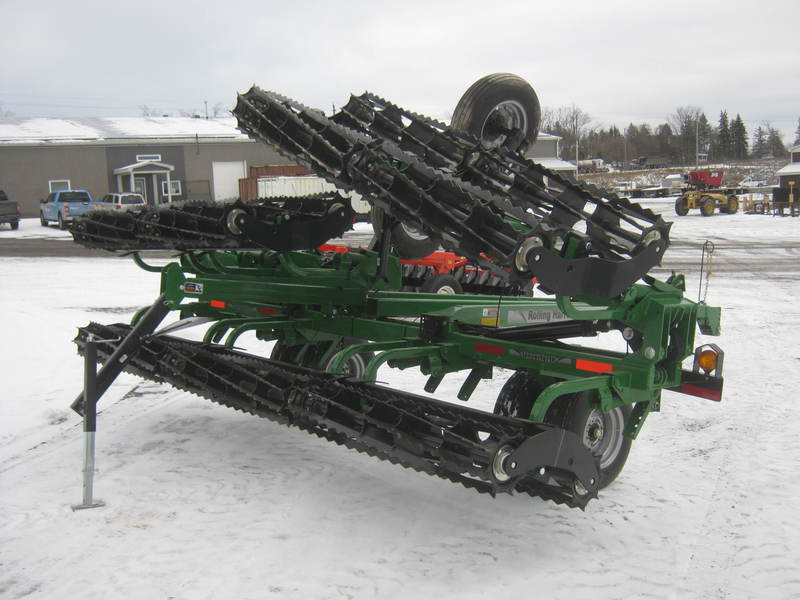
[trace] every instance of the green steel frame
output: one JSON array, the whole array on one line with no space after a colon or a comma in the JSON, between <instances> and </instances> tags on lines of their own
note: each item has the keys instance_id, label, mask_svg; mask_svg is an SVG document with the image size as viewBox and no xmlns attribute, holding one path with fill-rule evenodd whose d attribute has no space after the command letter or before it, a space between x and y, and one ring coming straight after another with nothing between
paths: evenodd
<instances>
[{"instance_id":1,"label":"green steel frame","mask_svg":"<svg viewBox=\"0 0 800 600\"><path fill-rule=\"evenodd\" d=\"M300 346L299 361L312 345L324 351L314 353L313 366L339 373L352 355L368 351L374 353L362 378L373 381L381 364L402 368L417 367L428 377L425 390L432 393L447 373L469 371L457 397L467 401L481 379L491 378L493 367L526 371L540 383L541 392L535 401L529 419L542 422L549 407L560 395L591 391L593 399L604 412L627 403L635 406L624 435L635 439L648 413L659 410L662 389L679 388L683 375L681 361L693 353L696 326L705 334L719 335L720 309L684 299L684 277L674 274L665 283L649 277L614 300L560 297L550 298L443 295L400 292L400 262L391 255L383 266L379 254L369 251L354 251L328 256L315 251L281 253L265 252L214 251L187 254L163 267L152 267L135 255L137 265L161 273L161 291L169 308L180 312L181 318L202 317L213 322L205 334L205 341L233 347L240 335L252 330L261 340L277 340L288 346ZM525 326L554 321L577 321L603 324L634 341L625 353L570 344L560 339L524 341ZM507 338L497 333L520 330L523 340Z\"/></svg>"}]
</instances>

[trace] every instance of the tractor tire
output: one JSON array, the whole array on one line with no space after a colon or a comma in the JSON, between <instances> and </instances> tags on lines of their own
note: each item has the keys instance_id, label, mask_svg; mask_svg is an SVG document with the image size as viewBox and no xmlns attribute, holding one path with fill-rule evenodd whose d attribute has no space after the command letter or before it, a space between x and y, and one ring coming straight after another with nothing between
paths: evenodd
<instances>
[{"instance_id":1,"label":"tractor tire","mask_svg":"<svg viewBox=\"0 0 800 600\"><path fill-rule=\"evenodd\" d=\"M302 361L297 361L302 345L289 346L279 341L275 345L270 356L271 359L298 364L305 367L313 368L321 352L325 350L324 346L320 344L312 344L303 357ZM341 375L352 378L359 379L363 376L367 365L374 356L374 352L362 352L350 357L345 364ZM361 341L353 338L344 338L342 346L357 343ZM332 357L323 366L322 370L328 372L332 362Z\"/></svg>"},{"instance_id":2,"label":"tractor tire","mask_svg":"<svg viewBox=\"0 0 800 600\"><path fill-rule=\"evenodd\" d=\"M605 488L616 479L623 469L631 448L631 440L623 436L624 427L630 416L632 409L630 405L614 408L606 414L589 404L588 393L577 393L559 397L548 410L544 422L572 432L581 438L585 446L597 457L600 477L599 488ZM498 396L494 409L494 414L529 420L534 401L541 389L525 371L517 371L506 383Z\"/></svg>"},{"instance_id":3,"label":"tractor tire","mask_svg":"<svg viewBox=\"0 0 800 600\"><path fill-rule=\"evenodd\" d=\"M675 211L678 216L685 216L689 213L688 200L682 196L675 200Z\"/></svg>"},{"instance_id":4,"label":"tractor tire","mask_svg":"<svg viewBox=\"0 0 800 600\"><path fill-rule=\"evenodd\" d=\"M700 200L700 206L701 214L706 217L713 215L715 208L715 204L714 199L708 196L703 196Z\"/></svg>"},{"instance_id":5,"label":"tractor tire","mask_svg":"<svg viewBox=\"0 0 800 600\"><path fill-rule=\"evenodd\" d=\"M446 273L434 275L426 279L420 288L420 292L426 293L443 294L459 294L463 293L462 286L453 275Z\"/></svg>"},{"instance_id":6,"label":"tractor tire","mask_svg":"<svg viewBox=\"0 0 800 600\"><path fill-rule=\"evenodd\" d=\"M392 228L391 237L392 246L399 257L408 260L414 260L426 257L439 248L439 240L430 237L413 226L405 223L399 223ZM371 222L376 236L381 236L384 211L380 207L373 206L371 210Z\"/></svg>"},{"instance_id":7,"label":"tractor tire","mask_svg":"<svg viewBox=\"0 0 800 600\"><path fill-rule=\"evenodd\" d=\"M46 227L48 226L48 222L45 218L43 214L44 213L40 213L40 223L42 227Z\"/></svg>"},{"instance_id":8,"label":"tractor tire","mask_svg":"<svg viewBox=\"0 0 800 600\"><path fill-rule=\"evenodd\" d=\"M734 195L727 196L727 205L724 209L724 212L728 214L734 214L738 212L739 206L738 198Z\"/></svg>"},{"instance_id":9,"label":"tractor tire","mask_svg":"<svg viewBox=\"0 0 800 600\"><path fill-rule=\"evenodd\" d=\"M502 148L508 151L524 154L537 138L541 119L541 108L537 95L528 82L516 75L508 73L495 73L481 78L469 87L456 105L451 122L451 128L465 131L475 136L486 149Z\"/></svg>"}]
</instances>

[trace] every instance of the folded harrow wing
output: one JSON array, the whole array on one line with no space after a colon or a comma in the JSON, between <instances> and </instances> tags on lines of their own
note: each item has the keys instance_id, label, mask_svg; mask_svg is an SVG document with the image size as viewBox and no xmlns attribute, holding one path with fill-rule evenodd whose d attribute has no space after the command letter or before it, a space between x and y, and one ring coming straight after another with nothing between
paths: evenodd
<instances>
[{"instance_id":1,"label":"folded harrow wing","mask_svg":"<svg viewBox=\"0 0 800 600\"><path fill-rule=\"evenodd\" d=\"M76 220L72 231L77 242L110 250L175 249L182 253L165 267L153 267L134 254L141 267L161 273L161 294L149 310L138 313L131 325L87 325L75 338L80 352L97 339L100 394L122 370L175 386L224 405L298 427L335 443L484 492L519 492L582 508L618 475L647 414L659 409L662 389L721 399L722 351L710 344L694 350L695 329L717 336L721 310L684 299L683 276L673 275L665 283L646 275L668 248L670 224L649 210L549 170L519 154L538 127L538 102L531 87L517 77L506 74L485 77L465 94L453 119L462 129L452 129L370 94L354 97L332 117L277 94L254 88L239 97L234 113L242 130L308 167L346 192L354 189L375 206L380 234L371 248L329 253L316 247L347 230L352 212L344 195L226 204L189 203L123 215L95 213ZM399 292L413 247L397 243L401 226L418 233L428 250L433 243L466 258L509 285L525 289L534 277L547 296L489 296ZM427 379L423 390L432 395L447 374L466 373L456 398L439 400L376 384L379 367L418 368ZM493 414L465 406L481 380L491 378L495 367L514 371L496 401ZM270 357L250 355L233 348L245 332L275 343ZM589 347L573 342L604 334L618 338L620 350ZM202 343L175 336L184 326L207 324ZM172 310L180 320L159 330L159 323ZM691 370L681 364L695 353ZM82 394L72 408L84 410Z\"/></svg>"}]
</instances>

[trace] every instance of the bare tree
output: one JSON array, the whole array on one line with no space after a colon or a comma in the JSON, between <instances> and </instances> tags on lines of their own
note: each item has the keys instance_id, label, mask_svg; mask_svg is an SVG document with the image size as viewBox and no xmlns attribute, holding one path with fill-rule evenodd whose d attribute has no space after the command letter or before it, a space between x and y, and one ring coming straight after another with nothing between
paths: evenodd
<instances>
[{"instance_id":1,"label":"bare tree","mask_svg":"<svg viewBox=\"0 0 800 600\"><path fill-rule=\"evenodd\" d=\"M145 104L138 107L140 111L140 115L144 117L158 116L159 112L156 108L152 108Z\"/></svg>"},{"instance_id":2,"label":"bare tree","mask_svg":"<svg viewBox=\"0 0 800 600\"><path fill-rule=\"evenodd\" d=\"M227 116L230 112L226 104L222 102L217 102L212 108L212 114L213 118L218 118L223 116Z\"/></svg>"},{"instance_id":3,"label":"bare tree","mask_svg":"<svg viewBox=\"0 0 800 600\"><path fill-rule=\"evenodd\" d=\"M10 111L4 110L4 106L3 102L0 102L0 118L8 118L13 116L13 113Z\"/></svg>"},{"instance_id":4,"label":"bare tree","mask_svg":"<svg viewBox=\"0 0 800 600\"><path fill-rule=\"evenodd\" d=\"M545 106L542 113L541 129L562 137L562 154L566 157L574 157L577 163L580 147L588 135L593 130L590 126L592 119L590 115L574 104L555 108Z\"/></svg>"}]
</instances>

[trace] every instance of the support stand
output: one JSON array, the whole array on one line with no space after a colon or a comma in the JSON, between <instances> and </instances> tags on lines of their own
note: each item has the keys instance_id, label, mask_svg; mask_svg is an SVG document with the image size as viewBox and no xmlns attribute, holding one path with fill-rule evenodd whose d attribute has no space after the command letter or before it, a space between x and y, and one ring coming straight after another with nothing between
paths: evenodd
<instances>
[{"instance_id":1,"label":"support stand","mask_svg":"<svg viewBox=\"0 0 800 600\"><path fill-rule=\"evenodd\" d=\"M98 340L89 332L86 337L84 352L84 388L70 407L84 418L84 458L83 481L83 500L81 504L71 506L75 510L93 508L106 505L103 501L93 499L93 479L95 467L95 446L97 403L111 384L122 371L127 363L141 346L142 339L152 334L169 311L163 293L136 324L127 336L123 339L98 373L97 368L97 343L108 342L113 340Z\"/></svg>"},{"instance_id":2,"label":"support stand","mask_svg":"<svg viewBox=\"0 0 800 600\"><path fill-rule=\"evenodd\" d=\"M83 499L81 504L72 505L72 511L98 507L106 505L102 500L93 500L93 481L95 466L96 407L98 402L96 365L97 355L97 342L90 333L86 340L84 356L84 388L83 392L84 404L83 409L84 435Z\"/></svg>"}]
</instances>

